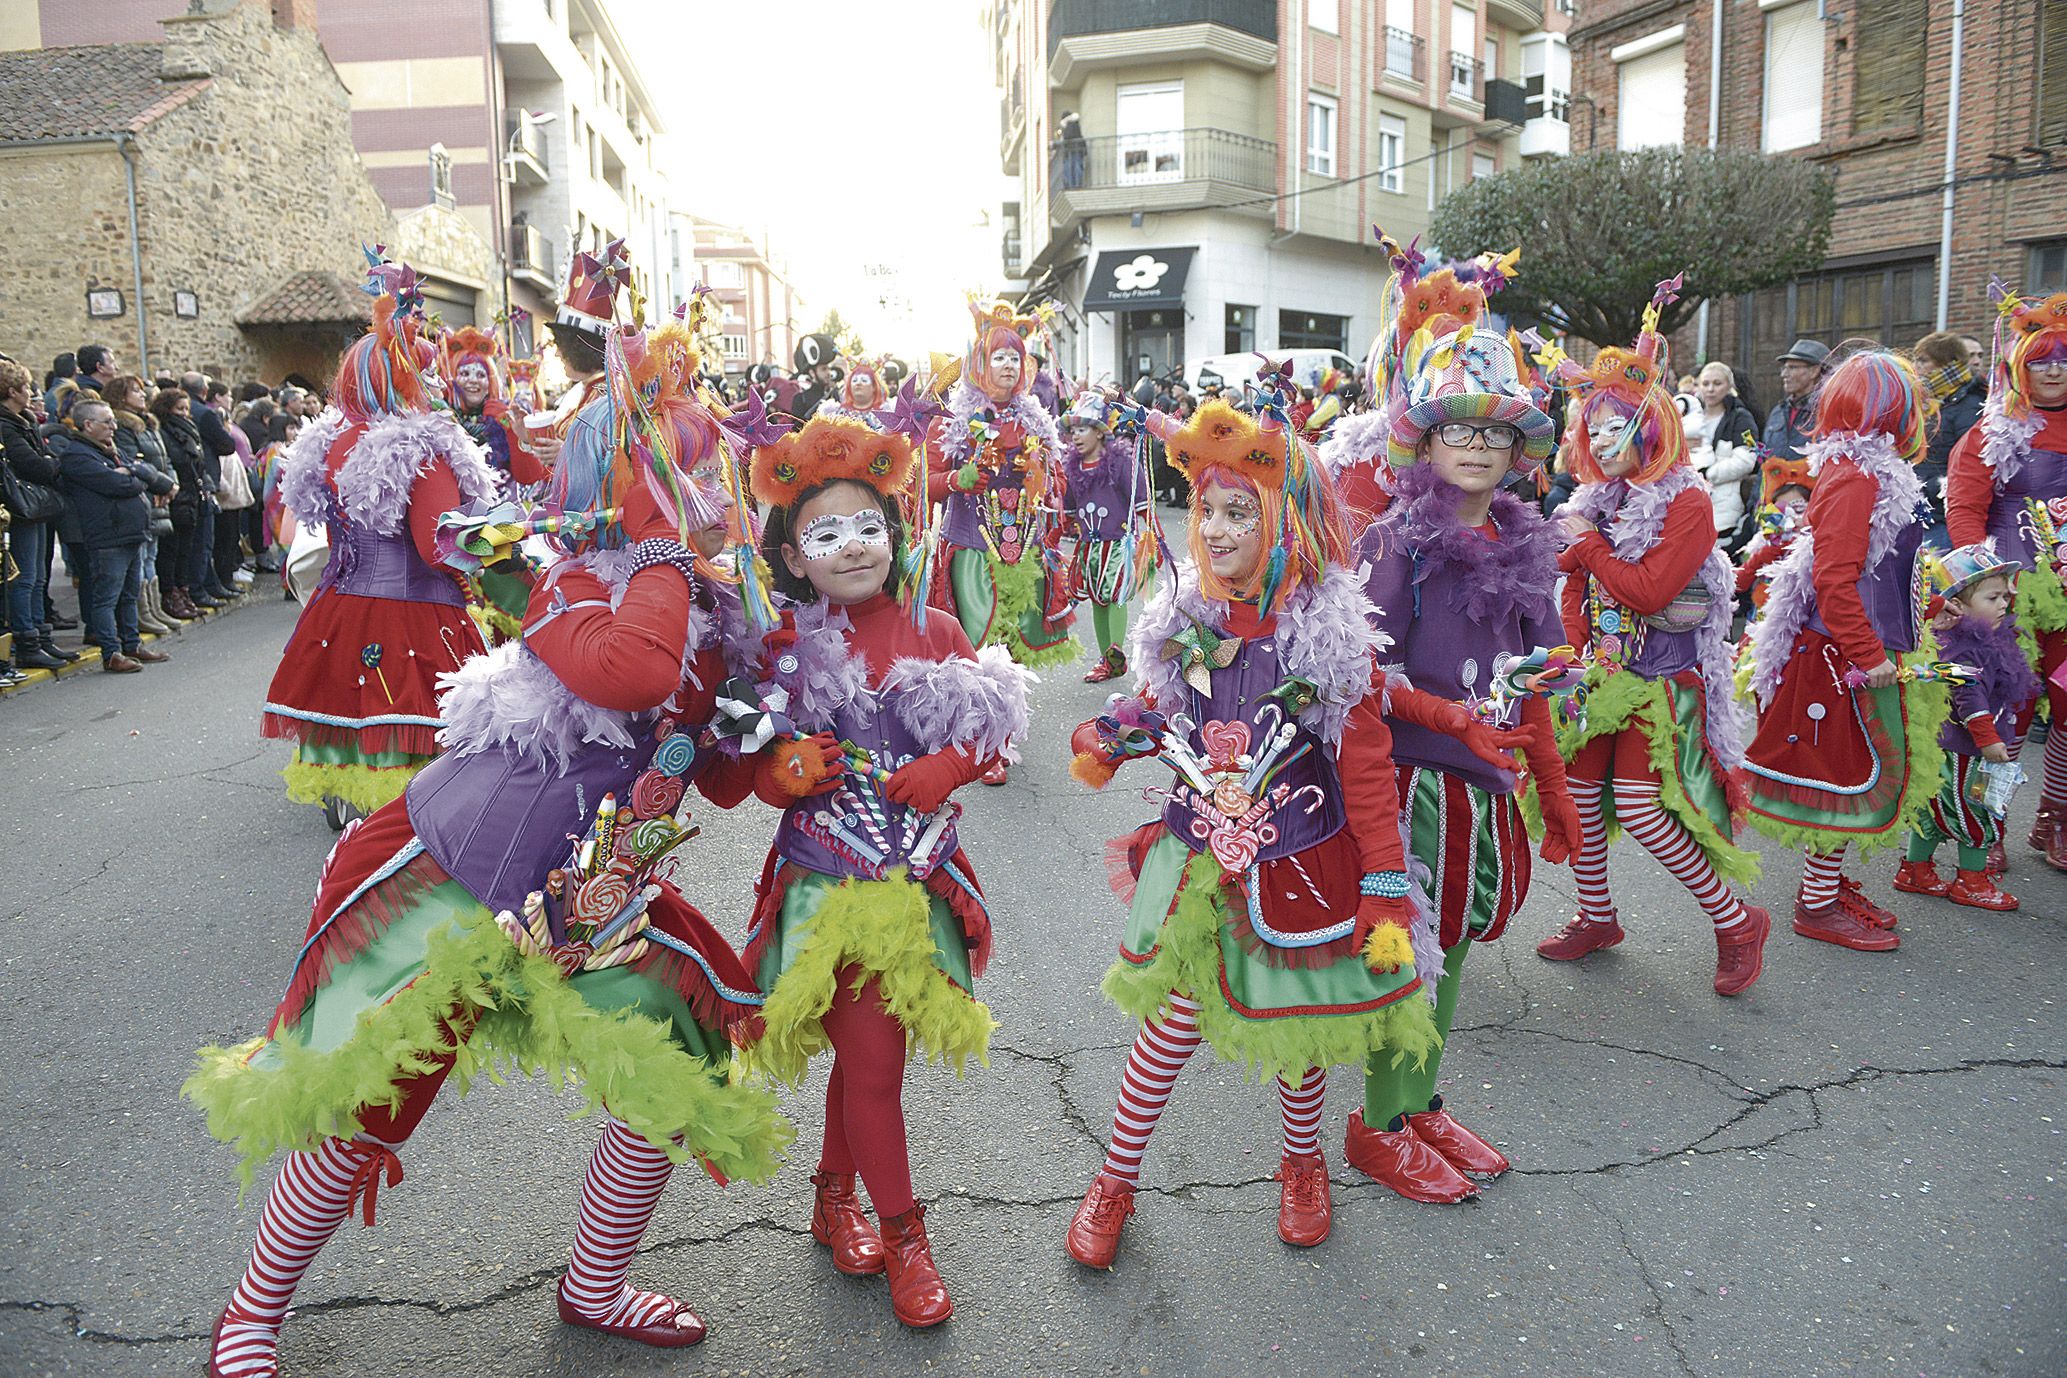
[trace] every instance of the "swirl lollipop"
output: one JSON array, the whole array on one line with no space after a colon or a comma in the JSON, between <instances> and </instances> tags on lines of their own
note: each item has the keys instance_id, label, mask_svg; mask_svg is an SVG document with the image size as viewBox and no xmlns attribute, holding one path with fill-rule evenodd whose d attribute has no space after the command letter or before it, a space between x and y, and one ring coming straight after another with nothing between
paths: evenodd
<instances>
[{"instance_id":1,"label":"swirl lollipop","mask_svg":"<svg viewBox=\"0 0 2067 1378\"><path fill-rule=\"evenodd\" d=\"M650 820L671 814L684 796L684 782L679 776L668 774L658 769L650 769L638 776L632 787L630 798L632 812L636 817Z\"/></svg>"},{"instance_id":2,"label":"swirl lollipop","mask_svg":"<svg viewBox=\"0 0 2067 1378\"><path fill-rule=\"evenodd\" d=\"M380 667L383 656L383 647L379 642L367 644L362 650L361 657L363 665L374 671L379 679L389 704L393 706L395 699Z\"/></svg>"},{"instance_id":3,"label":"swirl lollipop","mask_svg":"<svg viewBox=\"0 0 2067 1378\"><path fill-rule=\"evenodd\" d=\"M653 758L653 767L666 776L684 777L696 758L693 738L688 734L676 732L661 742Z\"/></svg>"}]
</instances>

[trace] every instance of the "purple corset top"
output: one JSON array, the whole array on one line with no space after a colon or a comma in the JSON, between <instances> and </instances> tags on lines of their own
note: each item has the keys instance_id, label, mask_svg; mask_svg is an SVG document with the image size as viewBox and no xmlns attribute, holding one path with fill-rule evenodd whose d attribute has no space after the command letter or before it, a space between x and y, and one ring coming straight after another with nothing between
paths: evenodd
<instances>
[{"instance_id":1,"label":"purple corset top","mask_svg":"<svg viewBox=\"0 0 2067 1378\"><path fill-rule=\"evenodd\" d=\"M922 880L954 853L961 806L950 799L937 814L923 814L884 798L878 784L850 773L837 790L800 801L784 812L774 846L785 859L825 875L878 879L897 866L906 867L912 879ZM892 773L922 754L922 748L891 708L891 696L865 689L836 713L831 731L868 752L876 768Z\"/></svg>"},{"instance_id":2,"label":"purple corset top","mask_svg":"<svg viewBox=\"0 0 2067 1378\"><path fill-rule=\"evenodd\" d=\"M2067 457L2047 450L2031 450L2024 465L1997 490L1989 512L1988 533L2001 559L2020 561L2027 569L2037 568L2040 562L2040 531L2028 505L2033 499L2043 504L2053 499L2067 499ZM2055 516L2051 518L2056 530L2056 540L2067 535L2067 523Z\"/></svg>"},{"instance_id":3,"label":"purple corset top","mask_svg":"<svg viewBox=\"0 0 2067 1378\"><path fill-rule=\"evenodd\" d=\"M465 600L453 576L424 561L405 530L393 536L384 536L333 513L329 522L330 552L320 587L360 596L461 607Z\"/></svg>"},{"instance_id":4,"label":"purple corset top","mask_svg":"<svg viewBox=\"0 0 2067 1378\"><path fill-rule=\"evenodd\" d=\"M1873 632L1890 655L1913 651L1918 644L1913 583L1916 573L1916 558L1923 539L1923 524L1911 523L1896 538L1893 545L1858 585L1859 595ZM1808 625L1816 631L1829 634L1818 608L1810 617Z\"/></svg>"}]
</instances>

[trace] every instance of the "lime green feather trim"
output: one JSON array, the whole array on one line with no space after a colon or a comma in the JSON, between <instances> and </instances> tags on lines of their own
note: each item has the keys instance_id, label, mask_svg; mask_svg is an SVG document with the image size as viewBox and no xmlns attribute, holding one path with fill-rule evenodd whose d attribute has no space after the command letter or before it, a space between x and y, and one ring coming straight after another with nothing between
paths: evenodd
<instances>
[{"instance_id":1,"label":"lime green feather trim","mask_svg":"<svg viewBox=\"0 0 2067 1378\"><path fill-rule=\"evenodd\" d=\"M1039 649L1029 647L1023 630L1029 620L1039 625L1042 611L1041 585L1044 571L1036 552L1030 551L1017 565L987 557L997 595L993 631L1000 644L1005 645L1015 662L1036 670L1079 660L1083 652L1075 637L1064 632L1054 645Z\"/></svg>"},{"instance_id":2,"label":"lime green feather trim","mask_svg":"<svg viewBox=\"0 0 2067 1378\"><path fill-rule=\"evenodd\" d=\"M1202 1036L1223 1060L1243 1062L1245 1075L1259 1081L1281 1074L1296 1082L1308 1068L1359 1064L1390 1051L1391 1065L1421 1068L1440 1045L1427 1001L1416 990L1370 1013L1252 1020L1236 1015L1219 995L1220 930L1227 918L1221 897L1222 868L1209 853L1192 857L1186 882L1174 910L1162 927L1160 945L1150 960L1137 966L1123 958L1110 968L1102 983L1103 993L1127 1015L1142 1022L1159 1015L1171 993L1190 993L1201 1006L1195 1020Z\"/></svg>"},{"instance_id":3,"label":"lime green feather trim","mask_svg":"<svg viewBox=\"0 0 2067 1378\"><path fill-rule=\"evenodd\" d=\"M1560 751L1569 762L1588 741L1637 725L1643 735L1648 763L1661 779L1660 801L1668 813L1688 831L1715 872L1727 882L1747 886L1756 884L1762 871L1759 856L1736 845L1709 816L1694 805L1680 781L1676 757L1676 722L1666 684L1626 671L1608 676L1597 666L1588 671L1588 691L1582 720L1566 723L1559 733ZM1605 790L1601 806L1607 821L1607 839L1612 842L1623 831L1610 815L1612 800Z\"/></svg>"},{"instance_id":4,"label":"lime green feather trim","mask_svg":"<svg viewBox=\"0 0 2067 1378\"><path fill-rule=\"evenodd\" d=\"M604 1012L589 1005L548 959L520 953L483 910L429 935L424 973L389 1001L360 1013L354 1034L337 1049L320 1053L285 1037L270 1044L274 1067L249 1064L266 1040L203 1049L181 1093L205 1112L210 1133L239 1150L239 1182L248 1187L258 1166L279 1150L309 1150L325 1139L358 1133L362 1106L392 1107L402 1096L397 1081L430 1070L455 1049L448 1025L456 1009L476 1019L471 1036L457 1050L454 1076L463 1093L477 1076L499 1079L504 1068L546 1076L558 1087L579 1079L590 1110L607 1105L609 1111L673 1159L706 1158L728 1177L764 1183L773 1177L795 1132L765 1087L727 1080L727 1071L683 1051L662 1023L633 1011Z\"/></svg>"},{"instance_id":5,"label":"lime green feather trim","mask_svg":"<svg viewBox=\"0 0 2067 1378\"><path fill-rule=\"evenodd\" d=\"M2042 675L2042 655L2037 638L2039 633L2067 628L2067 591L2063 591L2061 580L2048 570L2020 572L2016 582L2016 634L2018 643L2034 673ZM2041 693L2037 709L2042 715L2048 711L2048 696Z\"/></svg>"},{"instance_id":6,"label":"lime green feather trim","mask_svg":"<svg viewBox=\"0 0 2067 1378\"><path fill-rule=\"evenodd\" d=\"M786 1082L799 1081L811 1057L831 1046L821 1023L835 993L838 970L855 967L854 991L876 979L884 1009L906 1029L909 1051L952 1066L959 1076L970 1056L987 1066L990 1034L998 1026L985 1005L953 982L936 964L928 891L897 868L883 881L846 880L828 889L810 918L810 932L768 995L760 1015L766 1031L742 1051L744 1064Z\"/></svg>"},{"instance_id":7,"label":"lime green feather trim","mask_svg":"<svg viewBox=\"0 0 2067 1378\"><path fill-rule=\"evenodd\" d=\"M368 815L401 796L415 773L433 758L394 753L407 761L408 765L372 766L361 764L328 764L295 759L281 771L291 802L321 804L329 797L337 797Z\"/></svg>"}]
</instances>

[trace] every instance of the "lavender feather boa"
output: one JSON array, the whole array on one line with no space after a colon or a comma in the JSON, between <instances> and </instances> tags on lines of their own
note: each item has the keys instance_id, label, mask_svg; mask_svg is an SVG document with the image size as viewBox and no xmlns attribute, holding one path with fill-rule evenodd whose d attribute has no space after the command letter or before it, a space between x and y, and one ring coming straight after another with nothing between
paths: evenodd
<instances>
[{"instance_id":1,"label":"lavender feather boa","mask_svg":"<svg viewBox=\"0 0 2067 1378\"><path fill-rule=\"evenodd\" d=\"M1317 456L1321 464L1332 475L1339 475L1345 467L1368 459L1385 457L1390 429L1388 413L1381 407L1377 410L1344 415L1336 419L1318 448Z\"/></svg>"},{"instance_id":2,"label":"lavender feather boa","mask_svg":"<svg viewBox=\"0 0 2067 1378\"><path fill-rule=\"evenodd\" d=\"M2033 439L2043 427L2043 418L2031 412L2022 418L2012 418L2003 410L2003 399L1999 391L1992 391L1986 401L1979 425L1982 432L1981 458L1992 472L1994 487L1998 492L2021 471L2031 452Z\"/></svg>"},{"instance_id":3,"label":"lavender feather boa","mask_svg":"<svg viewBox=\"0 0 2067 1378\"><path fill-rule=\"evenodd\" d=\"M1977 685L1984 707L1991 713L2028 702L2044 687L2032 670L2018 642L2015 621L2006 618L2000 625L1990 629L1971 616L1960 618L1953 626L1937 633L1942 659L1972 665L1981 671Z\"/></svg>"},{"instance_id":4,"label":"lavender feather boa","mask_svg":"<svg viewBox=\"0 0 2067 1378\"><path fill-rule=\"evenodd\" d=\"M867 666L862 657L850 651L846 639L852 624L843 610L822 601L795 604L789 621L795 636L784 655L795 660L795 669L780 672L777 678L790 697L788 715L801 729L813 732L831 729L836 714L866 689Z\"/></svg>"},{"instance_id":5,"label":"lavender feather boa","mask_svg":"<svg viewBox=\"0 0 2067 1378\"><path fill-rule=\"evenodd\" d=\"M1316 701L1297 717L1331 746L1338 746L1350 709L1373 690L1374 659L1391 646L1391 639L1372 624L1376 611L1354 571L1336 566L1327 570L1318 586L1304 585L1292 594L1278 612L1275 638L1282 670L1316 686ZM1196 572L1186 569L1174 589L1164 584L1144 609L1129 637L1129 654L1137 668L1136 690L1150 694L1168 710L1189 700L1179 667L1164 649L1167 642L1194 621L1221 635L1227 627L1228 604L1206 599L1198 590Z\"/></svg>"},{"instance_id":6,"label":"lavender feather boa","mask_svg":"<svg viewBox=\"0 0 2067 1378\"><path fill-rule=\"evenodd\" d=\"M1403 549L1413 556L1415 585L1453 568L1466 573L1460 584L1464 616L1484 626L1526 616L1555 617L1560 542L1553 528L1537 511L1505 491L1495 493L1489 514L1500 539L1490 540L1459 521L1456 508L1464 493L1439 477L1430 464L1417 464L1394 474L1395 501L1375 526L1380 553Z\"/></svg>"},{"instance_id":7,"label":"lavender feather boa","mask_svg":"<svg viewBox=\"0 0 2067 1378\"><path fill-rule=\"evenodd\" d=\"M1811 442L1807 450L1812 474L1821 476L1832 460L1850 463L1875 481L1877 490L1870 519L1868 553L1864 572L1870 574L1893 547L1895 541L1912 522L1923 493L1920 479L1886 435L1843 432ZM1814 529L1804 529L1778 566L1770 586L1764 615L1753 628L1749 650L1753 668L1749 687L1762 705L1770 701L1799 635L1814 610Z\"/></svg>"},{"instance_id":8,"label":"lavender feather boa","mask_svg":"<svg viewBox=\"0 0 2067 1378\"><path fill-rule=\"evenodd\" d=\"M936 662L910 656L893 662L881 692L893 697L894 709L901 723L928 753L954 747L969 747L978 757L999 754L1025 739L1030 725L1026 690L1034 675L1014 662L1004 646L982 647L973 661L956 657Z\"/></svg>"},{"instance_id":9,"label":"lavender feather boa","mask_svg":"<svg viewBox=\"0 0 2067 1378\"><path fill-rule=\"evenodd\" d=\"M1059 458L1061 450L1055 421L1030 391L1016 395L1003 404L994 403L988 395L967 380L961 380L951 391L948 405L951 422L940 448L951 465L958 466L969 459L974 444L966 426L968 419L994 408L1000 421L1016 421L1027 434L1041 441L1047 455Z\"/></svg>"},{"instance_id":10,"label":"lavender feather boa","mask_svg":"<svg viewBox=\"0 0 2067 1378\"><path fill-rule=\"evenodd\" d=\"M482 449L455 420L442 412L379 417L358 437L336 475L336 497L347 521L385 536L397 536L406 521L410 491L417 478L440 458L453 470L464 502L493 503L498 493L498 481ZM290 450L282 471L283 499L305 521L330 511L327 452L350 423L334 408L326 410Z\"/></svg>"},{"instance_id":11,"label":"lavender feather boa","mask_svg":"<svg viewBox=\"0 0 2067 1378\"><path fill-rule=\"evenodd\" d=\"M1709 751L1724 770L1737 770L1744 762L1746 725L1732 685L1730 631L1735 609L1735 572L1718 548L1710 547L1697 575L1707 595L1707 613L1695 631L1697 670L1702 679L1706 709L1704 724ZM1683 462L1649 484L1631 484L1623 480L1583 485L1560 511L1583 515L1603 531L1618 559L1635 562L1654 549L1662 539L1668 510L1674 500L1691 489L1707 497L1707 481Z\"/></svg>"}]
</instances>

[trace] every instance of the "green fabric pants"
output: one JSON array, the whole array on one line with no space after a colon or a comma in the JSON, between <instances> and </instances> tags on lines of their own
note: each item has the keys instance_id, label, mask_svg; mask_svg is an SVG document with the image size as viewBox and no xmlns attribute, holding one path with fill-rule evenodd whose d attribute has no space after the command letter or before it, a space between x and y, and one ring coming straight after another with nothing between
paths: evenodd
<instances>
[{"instance_id":1,"label":"green fabric pants","mask_svg":"<svg viewBox=\"0 0 2067 1378\"><path fill-rule=\"evenodd\" d=\"M1393 1119L1429 1109L1440 1068L1442 1048L1438 1048L1418 1070L1405 1060L1395 1068L1389 1053L1371 1058L1366 1065L1364 1124L1371 1129L1396 1129ZM1473 942L1468 938L1445 950L1443 974L1438 984L1434 1021L1438 1038L1447 1043L1457 1003L1462 968Z\"/></svg>"},{"instance_id":2,"label":"green fabric pants","mask_svg":"<svg viewBox=\"0 0 2067 1378\"><path fill-rule=\"evenodd\" d=\"M1102 656L1117 647L1124 647L1128 620L1128 607L1123 603L1104 605L1092 603L1092 624L1097 646Z\"/></svg>"}]
</instances>

